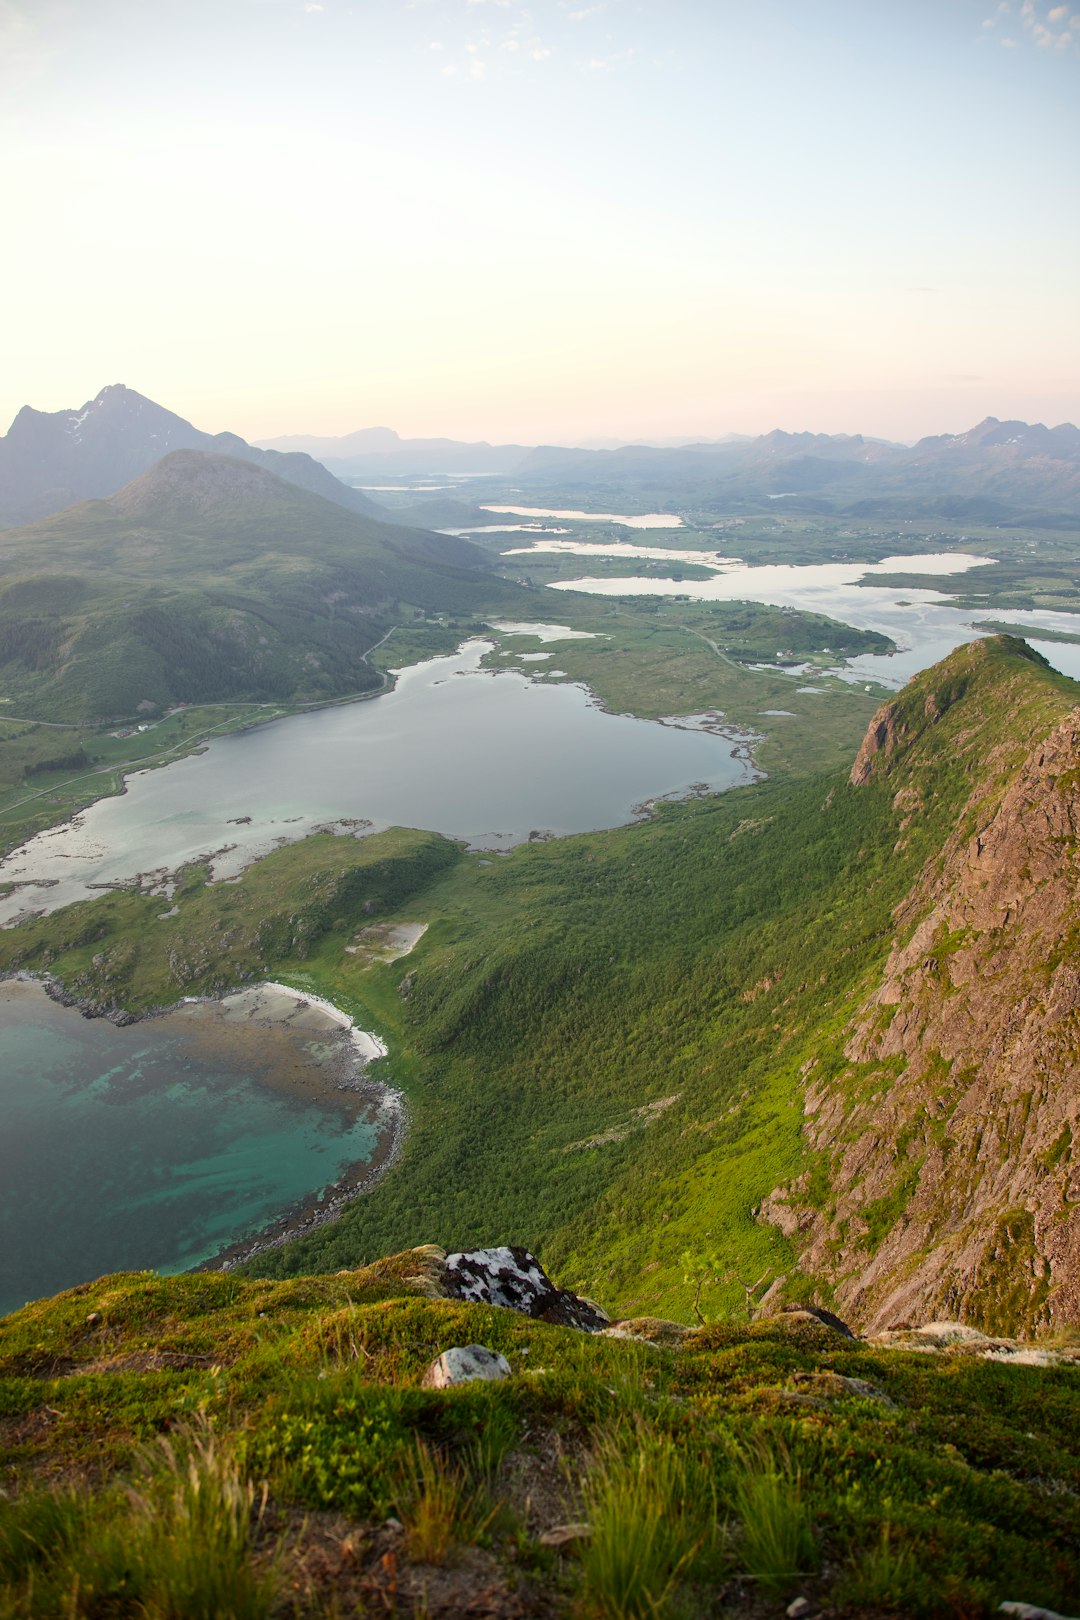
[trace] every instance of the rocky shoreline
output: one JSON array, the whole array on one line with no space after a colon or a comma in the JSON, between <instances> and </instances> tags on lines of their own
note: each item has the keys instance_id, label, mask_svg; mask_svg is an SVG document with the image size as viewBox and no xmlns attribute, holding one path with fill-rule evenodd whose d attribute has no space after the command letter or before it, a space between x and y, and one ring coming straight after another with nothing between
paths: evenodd
<instances>
[{"instance_id":1,"label":"rocky shoreline","mask_svg":"<svg viewBox=\"0 0 1080 1620\"><path fill-rule=\"evenodd\" d=\"M18 971L0 975L0 981L17 981L37 984L52 1001L89 1019L103 1019L121 1028L174 1013L186 1006L221 1005L231 998L265 989L294 1002L297 1012L315 1009L348 1035L354 1058L345 1071L337 1070L332 1091L322 1088L328 1100L345 1101L357 1113L366 1108L379 1126L379 1140L372 1158L349 1165L336 1180L316 1194L306 1196L258 1231L223 1246L217 1253L190 1269L194 1272L228 1270L338 1219L352 1201L372 1189L400 1157L409 1122L404 1094L389 1085L365 1078L369 1063L386 1055L386 1045L376 1036L358 1029L349 1015L321 997L272 981L238 987L219 996L184 998L174 1005L137 1013L71 994L55 976ZM287 1023L289 1019L265 1015L270 1022Z\"/></svg>"},{"instance_id":2,"label":"rocky shoreline","mask_svg":"<svg viewBox=\"0 0 1080 1620\"><path fill-rule=\"evenodd\" d=\"M370 1191L399 1159L407 1129L408 1119L403 1094L391 1091L392 1104L389 1110L388 1129L374 1156L363 1164L352 1167L314 1199L304 1200L255 1236L239 1240L223 1248L213 1257L192 1268L193 1272L227 1271L299 1238L308 1236L321 1227L338 1219L355 1199Z\"/></svg>"}]
</instances>

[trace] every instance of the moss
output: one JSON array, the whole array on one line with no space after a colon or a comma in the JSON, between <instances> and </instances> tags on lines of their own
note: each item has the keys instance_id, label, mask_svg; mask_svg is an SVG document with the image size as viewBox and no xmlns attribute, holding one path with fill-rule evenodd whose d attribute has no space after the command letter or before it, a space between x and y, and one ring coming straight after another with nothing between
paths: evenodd
<instances>
[{"instance_id":1,"label":"moss","mask_svg":"<svg viewBox=\"0 0 1080 1620\"><path fill-rule=\"evenodd\" d=\"M1038 1252L1035 1240L1035 1217L1027 1208L1009 1210L1000 1217L984 1248L978 1265L976 1283L964 1301L965 1317L991 1334L1015 1332L1019 1323L1021 1331L1031 1333L1046 1325L1048 1318L1047 1306L1051 1283L1050 1265Z\"/></svg>"}]
</instances>

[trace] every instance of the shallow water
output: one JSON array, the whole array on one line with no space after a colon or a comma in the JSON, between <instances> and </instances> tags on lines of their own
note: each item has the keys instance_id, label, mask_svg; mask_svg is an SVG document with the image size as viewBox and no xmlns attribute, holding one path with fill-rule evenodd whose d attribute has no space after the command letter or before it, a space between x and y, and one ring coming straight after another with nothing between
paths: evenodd
<instances>
[{"instance_id":1,"label":"shallow water","mask_svg":"<svg viewBox=\"0 0 1080 1620\"><path fill-rule=\"evenodd\" d=\"M1078 616L1054 611L995 612L989 608L959 609L934 590L873 583L875 575L911 573L944 577L993 566L992 560L969 554L941 553L886 558L875 564L846 563L753 566L721 554L628 545L547 541L510 553L519 556L531 550L594 556L642 557L691 560L718 569L710 579L681 581L651 577L611 578L588 577L554 582L550 588L608 596L676 596L695 601L753 601L817 612L857 628L882 632L893 640L898 651L884 655L861 654L836 667L834 673L853 683L875 682L896 689L921 670L942 659L956 647L983 634L974 623L988 616L1007 619L1057 670L1080 679L1080 645L1038 641L1038 628L1075 631L1080 624Z\"/></svg>"},{"instance_id":2,"label":"shallow water","mask_svg":"<svg viewBox=\"0 0 1080 1620\"><path fill-rule=\"evenodd\" d=\"M682 517L667 513L655 513L635 515L590 512L574 509L552 509L527 506L485 504L480 509L491 512L516 516L550 518L583 521L612 522L634 529L672 529L684 527Z\"/></svg>"},{"instance_id":3,"label":"shallow water","mask_svg":"<svg viewBox=\"0 0 1080 1620\"><path fill-rule=\"evenodd\" d=\"M358 1071L348 1032L312 1009L295 1011L291 1023L274 1023L243 1002L190 1004L122 1029L54 1003L34 981L0 981L0 1030L5 1058L0 1068L0 1313L108 1271L145 1268L175 1273L211 1257L226 1243L258 1231L283 1211L372 1157L388 1128L384 1110L342 1089Z\"/></svg>"},{"instance_id":4,"label":"shallow water","mask_svg":"<svg viewBox=\"0 0 1080 1620\"><path fill-rule=\"evenodd\" d=\"M44 832L0 863L0 878L29 885L0 900L0 922L25 912L50 910L96 892L90 887L173 870L186 861L227 848L212 864L217 877L232 875L258 855L323 825L351 818L379 827L398 824L435 830L479 847L505 848L539 831L563 834L625 824L644 800L682 793L702 782L717 792L753 778L747 759L733 755L733 740L604 712L579 685L532 682L520 673L479 668L492 643L473 640L455 654L401 672L395 690L376 699L304 714L211 742L205 753L128 777L126 794L99 801L71 822ZM557 626L526 626L523 633L559 631Z\"/></svg>"}]
</instances>

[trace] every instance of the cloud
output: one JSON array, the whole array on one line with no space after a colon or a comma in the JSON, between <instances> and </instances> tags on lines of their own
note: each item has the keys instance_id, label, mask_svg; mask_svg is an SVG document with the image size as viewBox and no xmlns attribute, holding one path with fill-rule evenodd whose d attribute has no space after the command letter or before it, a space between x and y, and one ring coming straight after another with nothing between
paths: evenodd
<instances>
[{"instance_id":1,"label":"cloud","mask_svg":"<svg viewBox=\"0 0 1080 1620\"><path fill-rule=\"evenodd\" d=\"M1071 7L1066 4L1047 4L1045 0L1023 0L1018 8L1007 0L1001 0L995 12L983 19L983 30L993 30L1002 19L1017 17L1027 38L1039 48L1045 50L1065 50L1076 41L1080 32L1080 12L1070 15ZM1023 41L1013 33L998 38L1002 48L1017 49Z\"/></svg>"},{"instance_id":2,"label":"cloud","mask_svg":"<svg viewBox=\"0 0 1080 1620\"><path fill-rule=\"evenodd\" d=\"M1069 24L1076 21L1069 14L1070 7L1063 5L1047 6L1040 0L1023 0L1020 10L1020 20L1029 36L1040 49L1064 50L1074 43L1075 36Z\"/></svg>"},{"instance_id":3,"label":"cloud","mask_svg":"<svg viewBox=\"0 0 1080 1620\"><path fill-rule=\"evenodd\" d=\"M628 64L637 54L636 48L629 47L623 50L606 55L580 59L575 62L574 66L579 71L589 73L610 73Z\"/></svg>"}]
</instances>

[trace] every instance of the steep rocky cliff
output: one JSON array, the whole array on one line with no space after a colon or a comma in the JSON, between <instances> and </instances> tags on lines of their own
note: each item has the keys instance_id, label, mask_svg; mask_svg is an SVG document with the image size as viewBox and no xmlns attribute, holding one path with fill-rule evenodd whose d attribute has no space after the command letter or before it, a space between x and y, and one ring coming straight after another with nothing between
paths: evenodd
<instances>
[{"instance_id":1,"label":"steep rocky cliff","mask_svg":"<svg viewBox=\"0 0 1080 1620\"><path fill-rule=\"evenodd\" d=\"M850 777L855 787L876 783L892 790L899 846L931 808L927 789L946 773L972 779L954 829L895 911L895 936L883 971L867 989L844 1032L842 1072L826 1074L810 1059L804 1103L806 1143L821 1156L814 1171L768 1198L762 1213L795 1240L804 1270L829 1282L841 1307L864 1326L883 1328L906 1319L949 1316L994 1329L1044 1330L1080 1317L1080 857L1080 707L1048 724L1054 708L1026 710L1032 682L1021 661L1005 679L991 670L1005 642L967 647L916 681L875 716ZM1057 701L1060 715L1065 690L1042 670L1029 672Z\"/></svg>"}]
</instances>

